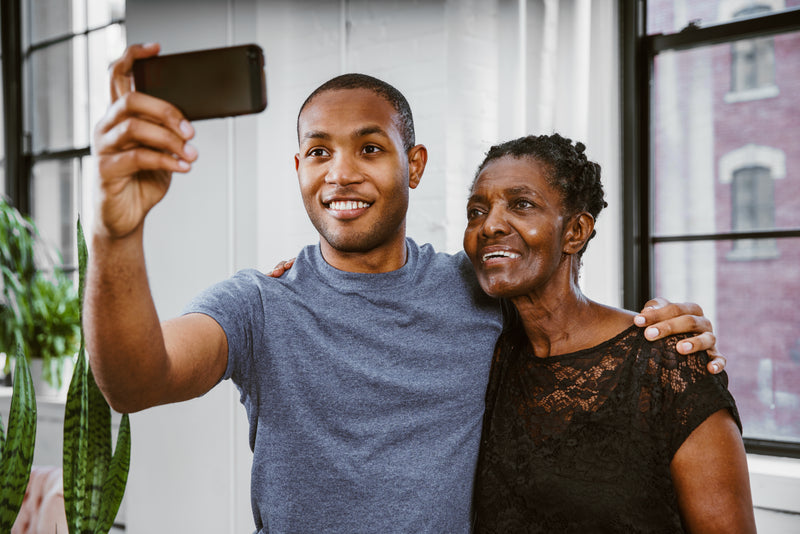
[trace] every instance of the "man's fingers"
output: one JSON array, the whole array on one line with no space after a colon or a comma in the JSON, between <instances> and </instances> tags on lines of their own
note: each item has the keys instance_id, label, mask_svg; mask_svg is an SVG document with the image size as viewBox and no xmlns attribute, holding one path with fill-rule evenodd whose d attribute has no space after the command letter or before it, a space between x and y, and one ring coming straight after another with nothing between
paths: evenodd
<instances>
[{"instance_id":1,"label":"man's fingers","mask_svg":"<svg viewBox=\"0 0 800 534\"><path fill-rule=\"evenodd\" d=\"M639 326L654 325L660 322L664 322L680 316L691 316L704 319L700 323L700 330L690 330L699 332L710 330L710 322L704 316L703 310L698 304L692 303L670 303L661 298L650 300L634 319L634 323ZM658 307L649 306L650 304L658 301L662 304ZM686 330L676 330L670 333L680 332Z\"/></svg>"},{"instance_id":2,"label":"man's fingers","mask_svg":"<svg viewBox=\"0 0 800 534\"><path fill-rule=\"evenodd\" d=\"M125 51L122 57L112 64L110 68L110 85L111 101L113 102L133 90L132 77L133 62L138 59L155 56L160 52L160 45L156 43L150 43L148 44L135 44L128 47Z\"/></svg>"},{"instance_id":3,"label":"man's fingers","mask_svg":"<svg viewBox=\"0 0 800 534\"><path fill-rule=\"evenodd\" d=\"M711 332L704 332L693 337L687 338L678 342L677 347L678 352L682 354L688 354L700 351L708 351L709 356L713 357L712 352L716 355L716 336Z\"/></svg>"},{"instance_id":4,"label":"man's fingers","mask_svg":"<svg viewBox=\"0 0 800 534\"><path fill-rule=\"evenodd\" d=\"M191 139L195 132L192 126L175 106L163 100L141 93L133 92L125 95L113 103L102 119L98 123L95 130L95 136L102 135L129 117L137 117L163 126L170 129L178 136L186 140Z\"/></svg>"},{"instance_id":5,"label":"man's fingers","mask_svg":"<svg viewBox=\"0 0 800 534\"><path fill-rule=\"evenodd\" d=\"M283 261L279 262L269 274L270 277L275 277L277 278L281 276L287 271L291 268L296 258L289 259L291 260Z\"/></svg>"},{"instance_id":6,"label":"man's fingers","mask_svg":"<svg viewBox=\"0 0 800 534\"><path fill-rule=\"evenodd\" d=\"M187 162L192 162L197 159L197 150L172 131L156 124L135 118L129 118L118 124L100 138L96 144L95 155L100 156L126 150L140 146L174 155Z\"/></svg>"},{"instance_id":7,"label":"man's fingers","mask_svg":"<svg viewBox=\"0 0 800 534\"><path fill-rule=\"evenodd\" d=\"M716 353L712 358L711 351L709 354L710 360L707 366L709 372L713 374L717 374L721 372L725 369L727 363L727 359L723 356L719 354L714 351Z\"/></svg>"},{"instance_id":8,"label":"man's fingers","mask_svg":"<svg viewBox=\"0 0 800 534\"><path fill-rule=\"evenodd\" d=\"M172 172L188 172L191 167L188 162L176 158L162 152L141 147L137 147L124 151L109 155L97 157L100 176L124 176L131 175L140 171L161 170Z\"/></svg>"},{"instance_id":9,"label":"man's fingers","mask_svg":"<svg viewBox=\"0 0 800 534\"><path fill-rule=\"evenodd\" d=\"M673 334L682 333L712 333L712 324L705 316L687 315L682 315L677 317L654 323L647 327L645 331L645 337L649 340L653 340L660 339Z\"/></svg>"}]
</instances>

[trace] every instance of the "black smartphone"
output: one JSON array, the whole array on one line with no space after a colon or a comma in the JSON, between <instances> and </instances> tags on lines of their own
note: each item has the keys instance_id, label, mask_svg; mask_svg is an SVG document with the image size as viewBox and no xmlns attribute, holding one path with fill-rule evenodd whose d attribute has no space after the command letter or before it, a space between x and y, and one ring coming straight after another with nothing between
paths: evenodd
<instances>
[{"instance_id":1,"label":"black smartphone","mask_svg":"<svg viewBox=\"0 0 800 534\"><path fill-rule=\"evenodd\" d=\"M235 46L156 56L135 61L133 66L134 82L136 90L170 102L181 110L187 119L195 120L235 116L263 111L267 106L263 51L257 44Z\"/></svg>"}]
</instances>

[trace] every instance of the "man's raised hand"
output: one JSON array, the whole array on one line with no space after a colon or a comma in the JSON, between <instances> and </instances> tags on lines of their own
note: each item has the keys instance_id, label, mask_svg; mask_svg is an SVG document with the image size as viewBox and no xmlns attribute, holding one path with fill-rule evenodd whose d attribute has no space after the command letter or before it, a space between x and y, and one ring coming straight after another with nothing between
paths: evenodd
<instances>
[{"instance_id":1,"label":"man's raised hand","mask_svg":"<svg viewBox=\"0 0 800 534\"><path fill-rule=\"evenodd\" d=\"M137 45L128 47L123 56L112 65L110 71L110 87L112 104L95 128L92 151L97 163L99 180L97 225L95 231L113 239L126 237L139 228L150 209L163 198L169 188L172 172L188 172L197 157L197 150L186 142L194 136L194 129L177 108L165 101L135 91L132 72L134 60L157 55L160 49L159 44Z\"/></svg>"}]
</instances>

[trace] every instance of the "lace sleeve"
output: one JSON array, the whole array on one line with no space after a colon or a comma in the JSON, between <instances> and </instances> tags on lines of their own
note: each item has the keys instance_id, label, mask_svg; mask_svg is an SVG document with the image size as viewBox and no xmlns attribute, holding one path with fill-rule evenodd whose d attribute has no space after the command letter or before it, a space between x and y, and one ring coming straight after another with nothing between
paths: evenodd
<instances>
[{"instance_id":1,"label":"lace sleeve","mask_svg":"<svg viewBox=\"0 0 800 534\"><path fill-rule=\"evenodd\" d=\"M651 359L653 363L660 362L659 386L663 394L663 422L666 435L669 441L669 453L671 458L690 434L704 421L715 412L726 408L730 411L741 433L742 427L735 401L727 388L728 378L725 372L715 375L709 373L706 366L709 360L706 351L687 355L679 354L676 349L677 342L689 336L670 336L662 344L653 346L653 351L659 351L660 355Z\"/></svg>"}]
</instances>

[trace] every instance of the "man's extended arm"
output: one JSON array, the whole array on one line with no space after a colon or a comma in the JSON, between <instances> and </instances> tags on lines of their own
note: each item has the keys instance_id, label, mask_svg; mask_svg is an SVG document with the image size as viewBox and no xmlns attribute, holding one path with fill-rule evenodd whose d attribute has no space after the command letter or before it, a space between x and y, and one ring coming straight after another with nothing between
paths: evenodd
<instances>
[{"instance_id":1,"label":"man's extended arm","mask_svg":"<svg viewBox=\"0 0 800 534\"><path fill-rule=\"evenodd\" d=\"M91 232L91 251L87 273L83 322L92 370L100 388L114 409L123 412L137 411L151 406L193 398L209 390L222 377L227 361L227 340L220 326L208 316L194 314L160 323L150 291L145 264L143 245L143 224L148 211L168 192L172 172L186 172L198 154L187 142L195 132L178 110L166 102L132 91L131 72L134 59L156 55L159 47L134 45L113 66L111 72L112 105L95 129L93 149L99 173L97 218Z\"/></svg>"}]
</instances>

